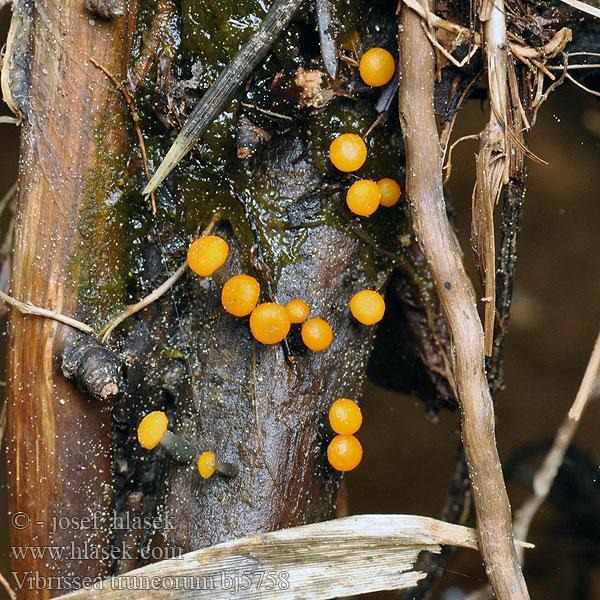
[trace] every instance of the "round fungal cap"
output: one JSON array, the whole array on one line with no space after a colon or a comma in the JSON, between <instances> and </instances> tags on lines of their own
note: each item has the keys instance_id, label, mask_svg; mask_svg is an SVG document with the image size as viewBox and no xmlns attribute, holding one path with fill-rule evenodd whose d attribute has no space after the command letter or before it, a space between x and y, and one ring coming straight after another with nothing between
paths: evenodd
<instances>
[{"instance_id":1,"label":"round fungal cap","mask_svg":"<svg viewBox=\"0 0 600 600\"><path fill-rule=\"evenodd\" d=\"M138 439L140 444L145 448L150 450L156 447L162 440L167 430L168 424L168 420L166 414L161 411L153 411L146 415L142 420L138 428Z\"/></svg>"},{"instance_id":2,"label":"round fungal cap","mask_svg":"<svg viewBox=\"0 0 600 600\"><path fill-rule=\"evenodd\" d=\"M362 290L353 296L350 302L350 309L354 317L360 322L366 325L371 325L377 323L383 318L385 311L385 302L382 296L377 292L370 290Z\"/></svg>"},{"instance_id":3,"label":"round fungal cap","mask_svg":"<svg viewBox=\"0 0 600 600\"><path fill-rule=\"evenodd\" d=\"M340 135L334 139L330 146L329 152L330 158L334 166L339 170L345 172L349 172L354 171L362 167L366 160L367 156L367 151L366 144L360 136L352 133L346 133Z\"/></svg>"},{"instance_id":4,"label":"round fungal cap","mask_svg":"<svg viewBox=\"0 0 600 600\"><path fill-rule=\"evenodd\" d=\"M303 326L301 333L304 344L310 349L314 351L319 351L324 350L329 347L332 342L333 334L331 327L324 319L314 318L306 321Z\"/></svg>"},{"instance_id":5,"label":"round fungal cap","mask_svg":"<svg viewBox=\"0 0 600 600\"><path fill-rule=\"evenodd\" d=\"M252 334L256 340L264 344L275 344L281 342L288 335L291 325L290 319L287 312L284 307L276 303L263 303L256 307L252 312L249 323Z\"/></svg>"},{"instance_id":6,"label":"round fungal cap","mask_svg":"<svg viewBox=\"0 0 600 600\"><path fill-rule=\"evenodd\" d=\"M208 479L216 472L217 468L217 464L216 457L214 453L209 451L201 454L198 461L198 469L200 474L204 479Z\"/></svg>"},{"instance_id":7,"label":"round fungal cap","mask_svg":"<svg viewBox=\"0 0 600 600\"><path fill-rule=\"evenodd\" d=\"M190 246L188 250L187 259L190 269L199 275L205 277L212 275L215 271L223 265L227 259L229 252L229 246L226 241L217 236L212 235L208 235L195 240Z\"/></svg>"},{"instance_id":8,"label":"round fungal cap","mask_svg":"<svg viewBox=\"0 0 600 600\"><path fill-rule=\"evenodd\" d=\"M380 205L381 194L379 186L373 181L369 180L360 180L352 184L348 190L346 197L346 202L349 208L352 212L361 216L368 216L374 213Z\"/></svg>"},{"instance_id":9,"label":"round fungal cap","mask_svg":"<svg viewBox=\"0 0 600 600\"><path fill-rule=\"evenodd\" d=\"M352 470L358 466L362 460L363 450L359 440L353 435L337 435L330 443L327 449L327 457L329 462L334 469L344 472Z\"/></svg>"},{"instance_id":10,"label":"round fungal cap","mask_svg":"<svg viewBox=\"0 0 600 600\"><path fill-rule=\"evenodd\" d=\"M396 68L395 60L389 51L379 47L375 47L365 52L361 58L359 68L361 77L366 84L373 87L380 87L386 85L392 78L395 72Z\"/></svg>"},{"instance_id":11,"label":"round fungal cap","mask_svg":"<svg viewBox=\"0 0 600 600\"><path fill-rule=\"evenodd\" d=\"M285 307L286 311L290 319L291 323L296 324L303 323L308 317L310 313L310 309L307 303L300 299L292 299Z\"/></svg>"},{"instance_id":12,"label":"round fungal cap","mask_svg":"<svg viewBox=\"0 0 600 600\"><path fill-rule=\"evenodd\" d=\"M381 196L380 202L382 206L389 207L394 206L399 200L401 196L401 187L393 178L384 178L376 182L380 190Z\"/></svg>"},{"instance_id":13,"label":"round fungal cap","mask_svg":"<svg viewBox=\"0 0 600 600\"><path fill-rule=\"evenodd\" d=\"M256 279L248 275L243 274L232 277L228 280L223 287L221 296L222 304L226 311L235 316L242 317L250 314L255 308L260 296L260 285Z\"/></svg>"},{"instance_id":14,"label":"round fungal cap","mask_svg":"<svg viewBox=\"0 0 600 600\"><path fill-rule=\"evenodd\" d=\"M350 399L344 398L340 398L333 403L329 412L329 420L331 427L335 433L345 435L351 435L357 432L361 427L363 418L361 410L357 403Z\"/></svg>"}]
</instances>

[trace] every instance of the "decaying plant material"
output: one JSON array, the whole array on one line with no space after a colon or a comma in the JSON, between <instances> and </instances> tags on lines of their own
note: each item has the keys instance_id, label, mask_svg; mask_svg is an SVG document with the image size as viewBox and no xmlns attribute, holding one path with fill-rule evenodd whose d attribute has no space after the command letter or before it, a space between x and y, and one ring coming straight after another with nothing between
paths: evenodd
<instances>
[{"instance_id":1,"label":"decaying plant material","mask_svg":"<svg viewBox=\"0 0 600 600\"><path fill-rule=\"evenodd\" d=\"M85 590L64 596L65 600L106 600L122 598L126 590L136 590L136 598L145 599L160 597L175 600L189 598L191 589L196 599L210 599L228 594L244 599L285 600L299 597L323 600L389 589L404 589L412 587L425 575L414 567L419 554L424 551L439 553L442 546L451 545L477 549L477 537L472 529L428 518L408 515L362 515L252 536L183 555L174 560L159 562L105 581L93 590Z\"/></svg>"},{"instance_id":2,"label":"decaying plant material","mask_svg":"<svg viewBox=\"0 0 600 600\"><path fill-rule=\"evenodd\" d=\"M188 10L169 0L147 3L91 2L32 10L29 2L16 1L1 81L7 103L24 123L12 296L0 291L0 297L14 308L9 363L9 422L12 511L30 510L33 521L72 509L85 516L101 507L100 527L93 533L13 531L15 543L116 545L127 549L127 557L53 565L39 558L15 560L14 570L104 578L132 571L130 577L201 575L209 569L255 565L298 576L275 597L330 597L420 585L414 595L427 594L434 580L412 568L420 551L429 551L436 565L444 564L440 544L479 548L495 595L502 600L528 598L513 539L510 508L495 443L494 398L502 386L502 345L508 326L527 160L539 160L526 146L539 109L554 88L570 78L567 50L575 18L520 0L485 0L469 3L404 0L397 15L394 2L355 3L347 16L337 0L275 0L260 22L254 13L244 41L210 22L213 2L197 2ZM293 528L332 517L341 478L326 462L325 416L333 396L359 396L370 360L369 372L381 385L419 395L433 420L441 409L460 407L462 442L444 518L457 522L467 518L471 490L478 532L420 517L367 516ZM262 346L250 337L246 323L223 312L219 293L228 276L253 272L270 302L306 298L313 314L331 320L336 334L329 352L308 353L296 328L282 345ZM441 176L446 156L451 178L452 130L467 99L488 98L486 126L468 138L480 140L472 205L472 239L483 290L483 323L464 266ZM386 215L363 220L348 212L341 198L355 176L332 170L326 154L332 136L351 129L364 136L372 162L364 176L406 178L406 199ZM212 449L241 467L236 479L200 482L197 473L140 448L134 435L142 413L163 409L173 430L201 450ZM186 268L185 250L201 230L218 233L231 247L227 265L211 278L198 279ZM371 89L356 75L360 53L377 44L400 56L396 74L380 91ZM388 312L378 331L359 326L347 311L350 298L364 287L388 293ZM110 511L117 517L171 515L174 528L125 531L110 527ZM72 598L120 598L111 578L99 590L75 592ZM182 561L151 563L147 550L164 552L175 546L186 553ZM493 217L501 201L500 247L497 257ZM82 393L56 371L64 355L65 374L78 382ZM75 330L95 337L78 346ZM141 191L157 195L151 211ZM332 578L324 566L353 576ZM45 473L42 483L27 475L32 471ZM93 464L83 473L81 456Z\"/></svg>"}]
</instances>

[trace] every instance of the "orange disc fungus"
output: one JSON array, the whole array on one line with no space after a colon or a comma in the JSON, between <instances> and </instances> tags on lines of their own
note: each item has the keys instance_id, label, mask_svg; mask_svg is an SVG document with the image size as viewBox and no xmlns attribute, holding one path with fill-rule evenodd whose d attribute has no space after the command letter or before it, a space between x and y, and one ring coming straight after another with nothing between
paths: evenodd
<instances>
[{"instance_id":1,"label":"orange disc fungus","mask_svg":"<svg viewBox=\"0 0 600 600\"><path fill-rule=\"evenodd\" d=\"M291 326L290 319L287 312L284 307L276 303L263 303L256 307L253 311L250 317L250 327L252 334L256 340L264 344L275 344L281 342L288 334Z\"/></svg>"},{"instance_id":2,"label":"orange disc fungus","mask_svg":"<svg viewBox=\"0 0 600 600\"><path fill-rule=\"evenodd\" d=\"M210 478L216 471L216 458L214 452L205 452L199 457L198 464L198 469L201 476L205 479Z\"/></svg>"},{"instance_id":3,"label":"orange disc fungus","mask_svg":"<svg viewBox=\"0 0 600 600\"><path fill-rule=\"evenodd\" d=\"M154 449L161 441L168 427L168 420L166 414L161 411L153 411L146 415L141 422L138 428L138 439L141 446L149 450Z\"/></svg>"},{"instance_id":4,"label":"orange disc fungus","mask_svg":"<svg viewBox=\"0 0 600 600\"><path fill-rule=\"evenodd\" d=\"M335 433L345 435L351 435L357 432L360 428L362 424L362 413L360 407L351 399L342 398L335 401L332 405L329 412L329 420L331 427Z\"/></svg>"},{"instance_id":5,"label":"orange disc fungus","mask_svg":"<svg viewBox=\"0 0 600 600\"><path fill-rule=\"evenodd\" d=\"M379 87L386 85L392 78L395 72L396 66L394 59L390 52L382 48L376 47L364 53L361 58L359 68L361 77L368 86Z\"/></svg>"},{"instance_id":6,"label":"orange disc fungus","mask_svg":"<svg viewBox=\"0 0 600 600\"><path fill-rule=\"evenodd\" d=\"M327 454L328 460L334 469L341 471L348 471L352 470L358 466L362 460L363 450L359 441L354 435L337 435L330 443L327 449Z\"/></svg>"},{"instance_id":7,"label":"orange disc fungus","mask_svg":"<svg viewBox=\"0 0 600 600\"><path fill-rule=\"evenodd\" d=\"M351 133L346 133L340 135L334 139L330 146L329 152L330 158L334 166L341 171L346 172L354 171L362 167L366 160L367 156L367 149L365 143L362 138L355 134Z\"/></svg>"},{"instance_id":8,"label":"orange disc fungus","mask_svg":"<svg viewBox=\"0 0 600 600\"><path fill-rule=\"evenodd\" d=\"M167 453L180 462L184 463L188 463L193 460L196 451L193 445L183 438L168 431L168 420L166 414L161 411L153 411L145 416L138 427L138 439L140 444L145 448L151 450L155 448L158 444L162 445Z\"/></svg>"},{"instance_id":9,"label":"orange disc fungus","mask_svg":"<svg viewBox=\"0 0 600 600\"><path fill-rule=\"evenodd\" d=\"M379 186L374 182L370 180L358 180L348 190L346 197L346 203L351 211L361 216L368 216L375 212L379 206L380 202L381 194Z\"/></svg>"},{"instance_id":10,"label":"orange disc fungus","mask_svg":"<svg viewBox=\"0 0 600 600\"><path fill-rule=\"evenodd\" d=\"M251 313L255 308L260 296L260 285L256 279L247 275L237 275L227 281L222 290L222 304L226 311L235 316L242 317Z\"/></svg>"},{"instance_id":11,"label":"orange disc fungus","mask_svg":"<svg viewBox=\"0 0 600 600\"><path fill-rule=\"evenodd\" d=\"M300 299L292 299L285 307L287 312L291 323L296 324L302 323L309 317L310 309L307 303Z\"/></svg>"},{"instance_id":12,"label":"orange disc fungus","mask_svg":"<svg viewBox=\"0 0 600 600\"><path fill-rule=\"evenodd\" d=\"M378 322L383 318L385 311L385 303L383 297L377 292L369 290L363 290L354 295L350 302L350 309L354 317L360 322L366 325L371 325Z\"/></svg>"},{"instance_id":13,"label":"orange disc fungus","mask_svg":"<svg viewBox=\"0 0 600 600\"><path fill-rule=\"evenodd\" d=\"M310 349L314 351L320 351L329 347L333 338L333 333L331 327L325 320L317 318L307 320L302 328L301 334L304 344Z\"/></svg>"},{"instance_id":14,"label":"orange disc fungus","mask_svg":"<svg viewBox=\"0 0 600 600\"><path fill-rule=\"evenodd\" d=\"M191 270L201 276L206 277L211 275L226 262L229 252L229 247L226 241L217 236L211 235L207 235L196 240L189 246L187 257L188 264Z\"/></svg>"},{"instance_id":15,"label":"orange disc fungus","mask_svg":"<svg viewBox=\"0 0 600 600\"><path fill-rule=\"evenodd\" d=\"M399 200L401 196L401 189L399 184L394 179L388 178L383 178L377 182L378 188L379 186L381 196L380 200L381 206L390 207L396 204Z\"/></svg>"}]
</instances>

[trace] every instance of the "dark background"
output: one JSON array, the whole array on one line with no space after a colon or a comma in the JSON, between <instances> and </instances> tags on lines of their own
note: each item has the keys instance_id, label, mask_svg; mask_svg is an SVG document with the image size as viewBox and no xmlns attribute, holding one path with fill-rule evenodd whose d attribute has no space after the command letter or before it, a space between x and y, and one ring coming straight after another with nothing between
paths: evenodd
<instances>
[{"instance_id":1,"label":"dark background","mask_svg":"<svg viewBox=\"0 0 600 600\"><path fill-rule=\"evenodd\" d=\"M551 98L541 111L531 139L530 150L548 162L549 166L530 165L510 333L507 339L505 365L506 390L500 396L497 411L497 433L500 456L505 464L522 447L550 440L574 399L600 324L600 180L600 109L597 99L566 82ZM458 437L458 414L443 412L437 424L428 421L420 401L367 384L362 401L364 424L359 435L365 451L363 463L347 477L352 513L409 513L438 516L453 470ZM600 598L600 573L598 558L600 544L592 537L594 523L600 530L600 514L594 511L598 493L591 489L569 503L570 508L546 505L534 520L530 538L537 548L527 554L525 572L533 598L589 599ZM453 175L449 188L457 214L463 246L470 259L468 236L476 143L468 140L455 149ZM455 554L435 596L447 600L461 598L460 590L477 589L485 581L478 554L467 550ZM598 432L600 405L593 402L585 413L575 441L587 453L592 468L582 472L582 478L590 484L597 481L600 447ZM18 155L18 129L10 125L2 125L0 197L16 179ZM473 100L458 117L453 139L480 130L486 116L485 107ZM0 533L0 571L9 579L8 522ZM0 514L7 515L5 450L0 461ZM529 491L522 483L511 481L509 491L513 508L518 507ZM1 16L0 39L5 38L8 9ZM0 343L0 363L3 370L5 334ZM395 593L378 594L390 599ZM529 462L539 462L540 453ZM3 232L8 224L0 223Z\"/></svg>"}]
</instances>

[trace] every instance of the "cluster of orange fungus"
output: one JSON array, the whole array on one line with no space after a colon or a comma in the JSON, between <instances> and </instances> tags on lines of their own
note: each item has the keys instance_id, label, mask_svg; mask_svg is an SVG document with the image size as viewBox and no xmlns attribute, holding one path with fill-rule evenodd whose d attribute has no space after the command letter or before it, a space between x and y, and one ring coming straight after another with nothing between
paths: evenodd
<instances>
[{"instance_id":1,"label":"cluster of orange fungus","mask_svg":"<svg viewBox=\"0 0 600 600\"><path fill-rule=\"evenodd\" d=\"M383 318L385 311L385 302L382 296L377 292L370 290L362 290L353 296L350 302L350 309L354 317L360 322L366 325L371 325L377 323Z\"/></svg>"},{"instance_id":2,"label":"cluster of orange fungus","mask_svg":"<svg viewBox=\"0 0 600 600\"><path fill-rule=\"evenodd\" d=\"M401 196L401 187L393 178L383 178L377 182L380 192L380 202L382 206L387 207L394 206L399 200Z\"/></svg>"},{"instance_id":3,"label":"cluster of orange fungus","mask_svg":"<svg viewBox=\"0 0 600 600\"><path fill-rule=\"evenodd\" d=\"M370 180L358 180L348 190L346 200L348 207L352 212L361 216L368 216L374 213L379 206L380 202L381 194L379 186L374 182Z\"/></svg>"},{"instance_id":4,"label":"cluster of orange fungus","mask_svg":"<svg viewBox=\"0 0 600 600\"><path fill-rule=\"evenodd\" d=\"M310 313L310 309L307 303L300 299L292 299L285 307L287 312L291 323L294 324L299 324L304 322L308 317Z\"/></svg>"},{"instance_id":5,"label":"cluster of orange fungus","mask_svg":"<svg viewBox=\"0 0 600 600\"><path fill-rule=\"evenodd\" d=\"M275 344L281 342L286 337L289 332L291 324L288 314L285 308L279 304L275 303L263 303L256 307L252 312L250 319L250 327L252 334L256 340L264 344Z\"/></svg>"},{"instance_id":6,"label":"cluster of orange fungus","mask_svg":"<svg viewBox=\"0 0 600 600\"><path fill-rule=\"evenodd\" d=\"M224 264L227 259L229 252L229 246L226 241L217 236L211 235L207 235L196 240L189 246L187 257L188 264L191 270L203 277L207 277L211 275Z\"/></svg>"},{"instance_id":7,"label":"cluster of orange fungus","mask_svg":"<svg viewBox=\"0 0 600 600\"><path fill-rule=\"evenodd\" d=\"M334 469L344 472L352 470L358 466L362 460L363 450L359 440L353 435L337 435L330 443L327 449L327 457L329 462Z\"/></svg>"},{"instance_id":8,"label":"cluster of orange fungus","mask_svg":"<svg viewBox=\"0 0 600 600\"><path fill-rule=\"evenodd\" d=\"M380 87L386 85L392 79L396 69L395 61L391 53L384 49L379 47L375 47L367 51L362 55L359 66L360 76L366 84L373 87Z\"/></svg>"},{"instance_id":9,"label":"cluster of orange fungus","mask_svg":"<svg viewBox=\"0 0 600 600\"><path fill-rule=\"evenodd\" d=\"M322 351L329 347L333 338L333 333L331 327L325 320L317 318L313 318L306 321L303 326L301 333L304 344L310 349L314 351Z\"/></svg>"},{"instance_id":10,"label":"cluster of orange fungus","mask_svg":"<svg viewBox=\"0 0 600 600\"><path fill-rule=\"evenodd\" d=\"M198 463L198 470L200 474L204 479L208 479L216 472L217 468L217 463L215 454L212 452L203 452L199 458Z\"/></svg>"},{"instance_id":11,"label":"cluster of orange fungus","mask_svg":"<svg viewBox=\"0 0 600 600\"><path fill-rule=\"evenodd\" d=\"M161 442L168 427L168 420L166 414L161 411L153 411L146 415L141 422L138 428L138 440L141 446L148 450L152 450Z\"/></svg>"},{"instance_id":12,"label":"cluster of orange fungus","mask_svg":"<svg viewBox=\"0 0 600 600\"><path fill-rule=\"evenodd\" d=\"M350 172L355 171L362 167L366 160L367 156L367 150L366 145L362 138L355 134L351 133L340 134L330 145L329 154L332 164L339 170L345 172Z\"/></svg>"},{"instance_id":13,"label":"cluster of orange fungus","mask_svg":"<svg viewBox=\"0 0 600 600\"><path fill-rule=\"evenodd\" d=\"M360 428L362 424L362 413L360 407L353 400L345 398L340 398L333 403L329 412L329 421L332 429L335 433L343 435L351 435L356 433Z\"/></svg>"},{"instance_id":14,"label":"cluster of orange fungus","mask_svg":"<svg viewBox=\"0 0 600 600\"><path fill-rule=\"evenodd\" d=\"M246 275L237 275L227 281L222 290L221 298L222 304L226 311L235 316L240 317L249 315L254 309L258 302L260 294L260 286L257 280L253 277Z\"/></svg>"}]
</instances>

